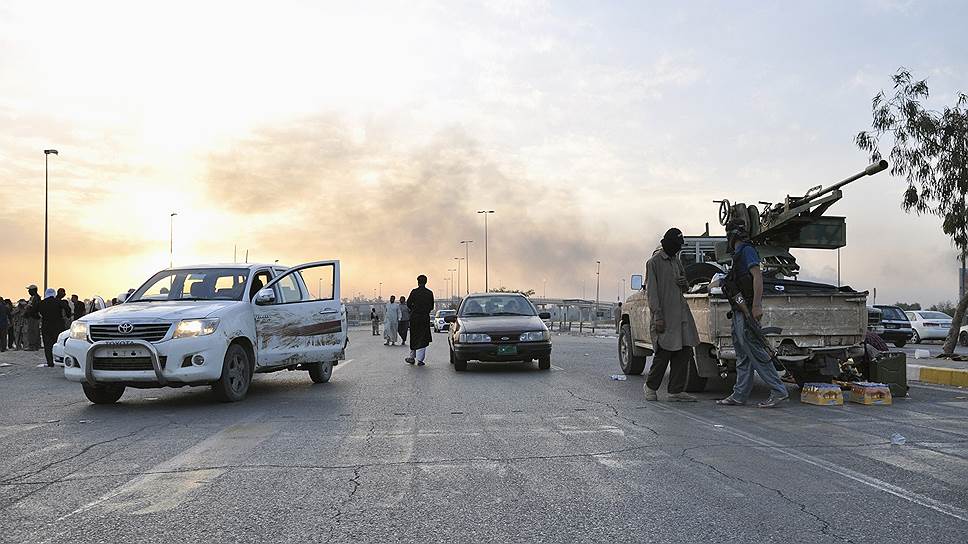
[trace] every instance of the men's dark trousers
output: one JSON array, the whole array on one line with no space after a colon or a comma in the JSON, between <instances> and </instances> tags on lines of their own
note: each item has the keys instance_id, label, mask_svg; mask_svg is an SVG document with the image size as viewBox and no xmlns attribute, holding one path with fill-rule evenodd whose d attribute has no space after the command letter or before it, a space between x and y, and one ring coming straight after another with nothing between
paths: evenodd
<instances>
[{"instance_id":1,"label":"men's dark trousers","mask_svg":"<svg viewBox=\"0 0 968 544\"><path fill-rule=\"evenodd\" d=\"M53 359L52 348L56 341L60 331L54 330L42 330L43 342L43 347L46 360L48 366L53 366Z\"/></svg>"},{"instance_id":2,"label":"men's dark trousers","mask_svg":"<svg viewBox=\"0 0 968 544\"><path fill-rule=\"evenodd\" d=\"M407 337L410 327L410 320L400 321L398 327L398 332L401 337L401 344L406 343Z\"/></svg>"},{"instance_id":3,"label":"men's dark trousers","mask_svg":"<svg viewBox=\"0 0 968 544\"><path fill-rule=\"evenodd\" d=\"M26 332L28 349L35 350L41 348L41 341L40 320L38 319L28 318L26 324Z\"/></svg>"},{"instance_id":4,"label":"men's dark trousers","mask_svg":"<svg viewBox=\"0 0 968 544\"><path fill-rule=\"evenodd\" d=\"M692 355L692 347L685 347L677 351L666 350L657 345L657 349L652 361L646 383L648 388L652 390L658 390L661 384L667 368L671 368L667 387L670 394L681 393L685 388L687 377L687 367Z\"/></svg>"},{"instance_id":5,"label":"men's dark trousers","mask_svg":"<svg viewBox=\"0 0 968 544\"><path fill-rule=\"evenodd\" d=\"M8 329L5 325L4 327L0 328L0 351L6 351L8 344Z\"/></svg>"},{"instance_id":6,"label":"men's dark trousers","mask_svg":"<svg viewBox=\"0 0 968 544\"><path fill-rule=\"evenodd\" d=\"M16 328L12 325L8 328L7 335L8 346L11 350L16 348Z\"/></svg>"}]
</instances>

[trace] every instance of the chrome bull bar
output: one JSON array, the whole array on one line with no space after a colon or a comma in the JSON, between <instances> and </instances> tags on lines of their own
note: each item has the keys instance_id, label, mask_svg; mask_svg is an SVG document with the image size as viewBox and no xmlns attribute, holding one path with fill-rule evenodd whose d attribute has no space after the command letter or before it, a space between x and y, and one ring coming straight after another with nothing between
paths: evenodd
<instances>
[{"instance_id":1,"label":"chrome bull bar","mask_svg":"<svg viewBox=\"0 0 968 544\"><path fill-rule=\"evenodd\" d=\"M127 339L123 340L106 340L94 342L87 351L85 369L85 381L94 386L97 382L93 373L93 363L94 355L98 347L103 347L107 346L112 347L137 346L142 347L147 349L157 381L162 386L167 385L167 381L163 374L158 353L152 344L144 340L132 339Z\"/></svg>"}]
</instances>

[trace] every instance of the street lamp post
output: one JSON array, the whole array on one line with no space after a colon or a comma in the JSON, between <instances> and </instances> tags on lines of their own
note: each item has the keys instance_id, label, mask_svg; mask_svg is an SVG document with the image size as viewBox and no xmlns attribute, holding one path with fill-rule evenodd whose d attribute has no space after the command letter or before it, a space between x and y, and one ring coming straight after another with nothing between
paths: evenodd
<instances>
[{"instance_id":1,"label":"street lamp post","mask_svg":"<svg viewBox=\"0 0 968 544\"><path fill-rule=\"evenodd\" d=\"M596 261L597 266L596 275L596 296L595 313L593 317L592 326L592 332L595 332L599 308L600 292L600 270L601 260Z\"/></svg>"},{"instance_id":2,"label":"street lamp post","mask_svg":"<svg viewBox=\"0 0 968 544\"><path fill-rule=\"evenodd\" d=\"M461 257L454 257L454 260L457 261L457 290L456 292L458 299L460 295L460 278L461 262L465 259Z\"/></svg>"},{"instance_id":3,"label":"street lamp post","mask_svg":"<svg viewBox=\"0 0 968 544\"><path fill-rule=\"evenodd\" d=\"M382 299L382 286L383 282L379 282L379 298L378 300Z\"/></svg>"},{"instance_id":4,"label":"street lamp post","mask_svg":"<svg viewBox=\"0 0 968 544\"><path fill-rule=\"evenodd\" d=\"M173 218L178 214L175 212L170 212L170 251L169 268L173 268Z\"/></svg>"},{"instance_id":5,"label":"street lamp post","mask_svg":"<svg viewBox=\"0 0 968 544\"><path fill-rule=\"evenodd\" d=\"M52 154L57 155L58 151L54 149L44 149L45 157L45 213L44 236L44 292L48 287L48 178L48 155Z\"/></svg>"},{"instance_id":6,"label":"street lamp post","mask_svg":"<svg viewBox=\"0 0 968 544\"><path fill-rule=\"evenodd\" d=\"M465 294L469 296L469 244L473 243L473 240L464 240L459 242L465 246Z\"/></svg>"},{"instance_id":7,"label":"street lamp post","mask_svg":"<svg viewBox=\"0 0 968 544\"><path fill-rule=\"evenodd\" d=\"M455 292L454 273L459 271L456 269L448 269L448 272L450 272L451 278L450 277L451 297L449 298L456 298L455 295L459 292L459 288ZM459 279L459 274L458 277Z\"/></svg>"},{"instance_id":8,"label":"street lamp post","mask_svg":"<svg viewBox=\"0 0 968 544\"><path fill-rule=\"evenodd\" d=\"M488 223L487 218L489 214L495 213L494 210L480 210L476 213L484 215L484 222L485 230L484 228L485 240L485 292L487 292L489 283L488 280Z\"/></svg>"},{"instance_id":9,"label":"street lamp post","mask_svg":"<svg viewBox=\"0 0 968 544\"><path fill-rule=\"evenodd\" d=\"M543 298L546 299L547 299L547 279L544 279L543 282Z\"/></svg>"}]
</instances>

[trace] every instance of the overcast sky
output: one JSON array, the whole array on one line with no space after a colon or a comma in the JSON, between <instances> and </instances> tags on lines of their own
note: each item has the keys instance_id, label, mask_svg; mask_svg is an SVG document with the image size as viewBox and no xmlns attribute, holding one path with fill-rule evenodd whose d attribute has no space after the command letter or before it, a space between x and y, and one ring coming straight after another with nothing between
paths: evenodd
<instances>
[{"instance_id":1,"label":"overcast sky","mask_svg":"<svg viewBox=\"0 0 968 544\"><path fill-rule=\"evenodd\" d=\"M547 291L552 296L594 295L595 260L602 260L601 299L616 300L621 280L638 271L668 226L698 235L709 220L717 231L715 197L748 202L773 201L842 179L868 163L851 139L870 124L870 99L901 65L929 81L934 105L952 103L955 91L968 91L966 3L885 1L831 2L532 2L507 0L478 3L413 1L389 3L259 2L5 2L0 8L0 246L3 256L0 295L16 300L27 283L42 283L44 148L59 149L50 166L50 283L81 295L115 295L168 265L169 214L175 211L174 263L231 261L235 245L253 261L289 263L334 258L343 260L343 295L372 294L382 280L384 295L406 293L418 273L426 273L439 297L464 239L474 239L470 254L471 290L483 289L483 223L476 210L490 208L490 284ZM899 207L904 182L885 173L853 184L830 213L848 216L848 246L842 253L843 281L859 289L878 289L878 302L916 301L928 304L957 297L957 261L937 218L904 214ZM805 278L836 281L836 251L799 252Z\"/></svg>"}]
</instances>

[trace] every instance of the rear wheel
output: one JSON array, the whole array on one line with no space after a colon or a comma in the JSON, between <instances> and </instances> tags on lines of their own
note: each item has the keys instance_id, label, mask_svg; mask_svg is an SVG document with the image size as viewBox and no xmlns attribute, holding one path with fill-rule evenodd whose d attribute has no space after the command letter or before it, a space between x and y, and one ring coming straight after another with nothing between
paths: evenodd
<instances>
[{"instance_id":1,"label":"rear wheel","mask_svg":"<svg viewBox=\"0 0 968 544\"><path fill-rule=\"evenodd\" d=\"M685 388L685 391L693 393L696 392L702 392L705 390L707 383L707 378L699 376L696 361L694 357L691 357L687 363L687 376Z\"/></svg>"},{"instance_id":2,"label":"rear wheel","mask_svg":"<svg viewBox=\"0 0 968 544\"><path fill-rule=\"evenodd\" d=\"M541 370L546 370L550 369L551 365L551 361L550 354L546 355L539 356L538 363L538 368Z\"/></svg>"},{"instance_id":3,"label":"rear wheel","mask_svg":"<svg viewBox=\"0 0 968 544\"><path fill-rule=\"evenodd\" d=\"M619 342L620 365L624 374L629 375L641 375L645 367L647 357L634 355L632 336L629 323L624 323L621 327Z\"/></svg>"},{"instance_id":4,"label":"rear wheel","mask_svg":"<svg viewBox=\"0 0 968 544\"><path fill-rule=\"evenodd\" d=\"M111 385L90 385L85 383L81 385L87 398L94 404L115 404L121 397L125 390L125 386Z\"/></svg>"},{"instance_id":5,"label":"rear wheel","mask_svg":"<svg viewBox=\"0 0 968 544\"><path fill-rule=\"evenodd\" d=\"M252 368L247 352L238 344L231 344L228 349L224 359L221 377L212 387L213 392L218 400L225 402L235 402L244 399L250 386L252 374Z\"/></svg>"},{"instance_id":6,"label":"rear wheel","mask_svg":"<svg viewBox=\"0 0 968 544\"><path fill-rule=\"evenodd\" d=\"M921 338L917 330L916 332L916 329L913 333L912 342L916 344L920 344L921 342Z\"/></svg>"},{"instance_id":7,"label":"rear wheel","mask_svg":"<svg viewBox=\"0 0 968 544\"><path fill-rule=\"evenodd\" d=\"M330 379L332 375L333 366L332 362L322 362L309 365L309 376L314 383L327 383Z\"/></svg>"},{"instance_id":8,"label":"rear wheel","mask_svg":"<svg viewBox=\"0 0 968 544\"><path fill-rule=\"evenodd\" d=\"M968 347L968 331L962 331L959 336L959 341L962 346Z\"/></svg>"}]
</instances>

